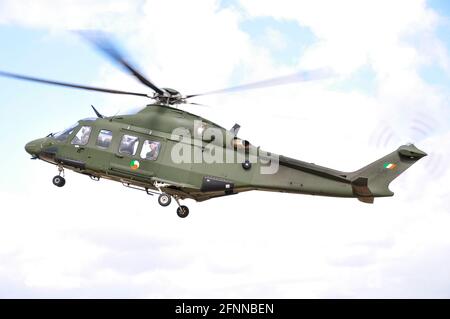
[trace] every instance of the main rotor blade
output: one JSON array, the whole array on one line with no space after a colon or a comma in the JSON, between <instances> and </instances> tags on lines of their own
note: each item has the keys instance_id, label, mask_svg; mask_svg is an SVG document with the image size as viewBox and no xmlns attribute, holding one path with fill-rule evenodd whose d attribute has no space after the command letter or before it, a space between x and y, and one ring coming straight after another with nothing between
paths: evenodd
<instances>
[{"instance_id":1,"label":"main rotor blade","mask_svg":"<svg viewBox=\"0 0 450 319\"><path fill-rule=\"evenodd\" d=\"M187 95L186 98L190 98L198 96L217 94L230 93L238 92L248 90L270 87L298 82L302 82L322 79L327 78L333 75L331 71L327 69L316 69L318 70L303 71L297 72L293 74L274 78L268 79L261 81L251 83L218 90L211 91L199 94Z\"/></svg>"},{"instance_id":2,"label":"main rotor blade","mask_svg":"<svg viewBox=\"0 0 450 319\"><path fill-rule=\"evenodd\" d=\"M199 106L204 107L209 107L211 106L203 104L192 102L187 102L187 104Z\"/></svg>"},{"instance_id":3,"label":"main rotor blade","mask_svg":"<svg viewBox=\"0 0 450 319\"><path fill-rule=\"evenodd\" d=\"M94 91L117 94L130 95L148 97L152 97L147 94L125 91L109 89L101 88L69 83L50 80L39 78L22 75L1 71L0 72L0 76L35 82L47 84L73 88Z\"/></svg>"},{"instance_id":4,"label":"main rotor blade","mask_svg":"<svg viewBox=\"0 0 450 319\"><path fill-rule=\"evenodd\" d=\"M123 54L119 52L119 51L112 41L108 39L104 33L93 31L77 31L83 38L87 40L107 56L115 62L118 63L139 80L140 82L149 87L160 95L164 95L164 91L159 88L147 78L133 66L125 59Z\"/></svg>"}]
</instances>

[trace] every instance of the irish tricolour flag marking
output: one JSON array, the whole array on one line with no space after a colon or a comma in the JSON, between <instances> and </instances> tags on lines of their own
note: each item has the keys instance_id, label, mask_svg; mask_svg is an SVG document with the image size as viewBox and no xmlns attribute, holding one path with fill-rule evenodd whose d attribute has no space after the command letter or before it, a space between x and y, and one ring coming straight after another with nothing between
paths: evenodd
<instances>
[{"instance_id":1,"label":"irish tricolour flag marking","mask_svg":"<svg viewBox=\"0 0 450 319\"><path fill-rule=\"evenodd\" d=\"M130 165L129 163L131 169L133 170L137 170L138 169L140 165L139 161L135 160L130 161Z\"/></svg>"},{"instance_id":2,"label":"irish tricolour flag marking","mask_svg":"<svg viewBox=\"0 0 450 319\"><path fill-rule=\"evenodd\" d=\"M384 168L392 170L396 168L397 166L397 164L391 163L385 163L384 166Z\"/></svg>"}]
</instances>

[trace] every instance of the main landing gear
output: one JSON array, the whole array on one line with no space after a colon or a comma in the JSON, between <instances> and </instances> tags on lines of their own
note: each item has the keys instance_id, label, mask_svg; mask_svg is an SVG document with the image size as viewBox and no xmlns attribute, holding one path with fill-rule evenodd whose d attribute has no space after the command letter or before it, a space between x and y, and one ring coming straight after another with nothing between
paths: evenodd
<instances>
[{"instance_id":1,"label":"main landing gear","mask_svg":"<svg viewBox=\"0 0 450 319\"><path fill-rule=\"evenodd\" d=\"M177 215L181 218L184 218L188 216L189 212L189 210L187 206L183 205L180 204L179 199L178 197L174 196L173 196L178 205L177 211ZM161 206L166 207L170 205L172 196L168 194L164 193L161 193L158 198L158 202Z\"/></svg>"},{"instance_id":2,"label":"main landing gear","mask_svg":"<svg viewBox=\"0 0 450 319\"><path fill-rule=\"evenodd\" d=\"M188 216L189 215L189 211L188 207L184 205L180 205L177 209L177 214L180 218L184 218Z\"/></svg>"},{"instance_id":3,"label":"main landing gear","mask_svg":"<svg viewBox=\"0 0 450 319\"><path fill-rule=\"evenodd\" d=\"M170 205L171 201L171 196L167 194L163 193L161 194L160 194L158 198L158 202L161 206L166 207Z\"/></svg>"},{"instance_id":4,"label":"main landing gear","mask_svg":"<svg viewBox=\"0 0 450 319\"><path fill-rule=\"evenodd\" d=\"M177 215L181 218L186 218L189 214L189 208L187 206L183 205L181 205L178 197L176 196L174 196L174 198L176 201L179 207L177 209Z\"/></svg>"},{"instance_id":5,"label":"main landing gear","mask_svg":"<svg viewBox=\"0 0 450 319\"><path fill-rule=\"evenodd\" d=\"M183 205L180 204L179 198L177 195L173 195L173 196L166 193L162 192L161 187L165 187L167 185L161 183L155 182L154 185L158 190L160 194L158 198L158 202L162 207L166 207L170 205L172 200L172 196L174 198L178 205L177 211L177 215L181 218L186 218L189 214L189 210L187 206Z\"/></svg>"},{"instance_id":6,"label":"main landing gear","mask_svg":"<svg viewBox=\"0 0 450 319\"><path fill-rule=\"evenodd\" d=\"M52 181L54 185L58 187L62 187L64 186L66 182L64 177L64 169L62 167L58 167L59 175L55 176Z\"/></svg>"}]
</instances>

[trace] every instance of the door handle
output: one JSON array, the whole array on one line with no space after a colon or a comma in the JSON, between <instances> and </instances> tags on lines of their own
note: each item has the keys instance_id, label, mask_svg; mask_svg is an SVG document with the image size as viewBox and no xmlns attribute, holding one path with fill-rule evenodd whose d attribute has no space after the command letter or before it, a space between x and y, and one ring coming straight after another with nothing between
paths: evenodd
<instances>
[{"instance_id":1,"label":"door handle","mask_svg":"<svg viewBox=\"0 0 450 319\"><path fill-rule=\"evenodd\" d=\"M125 156L115 153L115 156L119 158L123 158Z\"/></svg>"}]
</instances>

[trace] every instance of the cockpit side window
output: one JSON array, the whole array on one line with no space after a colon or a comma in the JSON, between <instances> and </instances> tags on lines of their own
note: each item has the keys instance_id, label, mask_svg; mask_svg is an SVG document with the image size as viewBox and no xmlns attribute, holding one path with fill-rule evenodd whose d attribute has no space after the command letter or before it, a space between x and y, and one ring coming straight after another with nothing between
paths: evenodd
<instances>
[{"instance_id":1,"label":"cockpit side window","mask_svg":"<svg viewBox=\"0 0 450 319\"><path fill-rule=\"evenodd\" d=\"M158 157L160 149L160 142L156 141L154 141L146 140L143 145L142 147L141 154L140 153L141 158L149 160L156 160Z\"/></svg>"},{"instance_id":2,"label":"cockpit side window","mask_svg":"<svg viewBox=\"0 0 450 319\"><path fill-rule=\"evenodd\" d=\"M110 145L112 140L112 132L108 130L100 130L96 143L96 145L100 148L106 149L109 148Z\"/></svg>"},{"instance_id":3,"label":"cockpit side window","mask_svg":"<svg viewBox=\"0 0 450 319\"><path fill-rule=\"evenodd\" d=\"M74 130L78 125L78 122L70 127L64 130L53 135L53 137L57 140L61 142L63 142L71 135Z\"/></svg>"},{"instance_id":4,"label":"cockpit side window","mask_svg":"<svg viewBox=\"0 0 450 319\"><path fill-rule=\"evenodd\" d=\"M91 131L92 131L92 127L88 126L82 126L78 132L73 139L72 138L71 144L76 145L85 145L88 143Z\"/></svg>"},{"instance_id":5,"label":"cockpit side window","mask_svg":"<svg viewBox=\"0 0 450 319\"><path fill-rule=\"evenodd\" d=\"M133 136L129 135L123 135L119 148L119 153L128 155L133 156L135 155L139 144L139 141L138 137Z\"/></svg>"}]
</instances>

